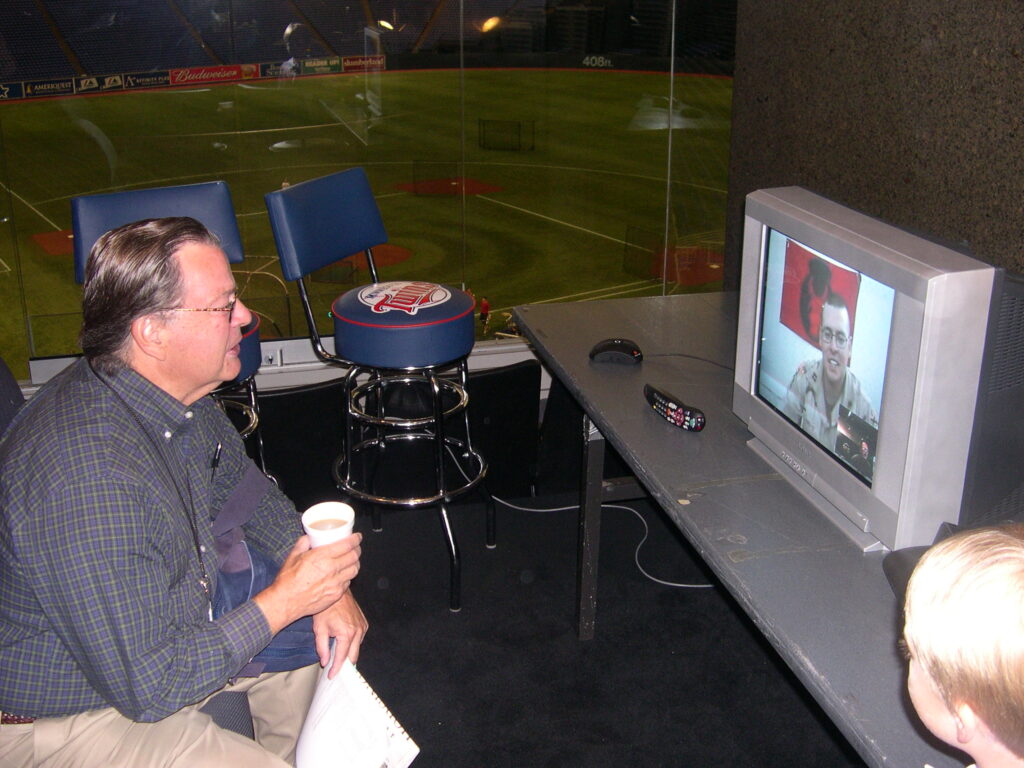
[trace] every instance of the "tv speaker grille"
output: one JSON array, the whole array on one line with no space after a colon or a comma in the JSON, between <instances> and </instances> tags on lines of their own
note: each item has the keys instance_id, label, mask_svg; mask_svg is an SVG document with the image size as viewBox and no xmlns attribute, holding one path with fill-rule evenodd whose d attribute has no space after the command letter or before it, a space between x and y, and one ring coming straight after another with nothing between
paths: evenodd
<instances>
[{"instance_id":1,"label":"tv speaker grille","mask_svg":"<svg viewBox=\"0 0 1024 768\"><path fill-rule=\"evenodd\" d=\"M997 319L995 344L993 348L992 365L989 378L989 392L997 392L1024 386L1024 355L1021 354L1024 343L1024 298L1008 293L1003 296Z\"/></svg>"},{"instance_id":2,"label":"tv speaker grille","mask_svg":"<svg viewBox=\"0 0 1024 768\"><path fill-rule=\"evenodd\" d=\"M988 512L981 518L975 521L975 525L994 525L1009 522L1024 522L1024 484L1020 484L1015 488Z\"/></svg>"}]
</instances>

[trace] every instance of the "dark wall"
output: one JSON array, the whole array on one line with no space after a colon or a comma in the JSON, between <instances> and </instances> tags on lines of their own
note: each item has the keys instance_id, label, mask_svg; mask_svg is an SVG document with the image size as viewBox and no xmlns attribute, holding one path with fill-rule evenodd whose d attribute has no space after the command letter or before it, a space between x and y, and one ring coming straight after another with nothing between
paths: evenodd
<instances>
[{"instance_id":1,"label":"dark wall","mask_svg":"<svg viewBox=\"0 0 1024 768\"><path fill-rule=\"evenodd\" d=\"M728 285L736 287L745 194L762 187L800 185L886 221L951 242L966 243L978 259L1024 273L1024 3L1001 0L846 0L840 2L739 0L726 244Z\"/></svg>"}]
</instances>

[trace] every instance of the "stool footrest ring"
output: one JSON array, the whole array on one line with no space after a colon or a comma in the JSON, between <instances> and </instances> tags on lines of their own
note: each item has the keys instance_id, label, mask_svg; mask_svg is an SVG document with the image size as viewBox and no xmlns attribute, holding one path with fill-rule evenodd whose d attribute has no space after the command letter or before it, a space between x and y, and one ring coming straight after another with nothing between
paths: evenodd
<instances>
[{"instance_id":1,"label":"stool footrest ring","mask_svg":"<svg viewBox=\"0 0 1024 768\"><path fill-rule=\"evenodd\" d=\"M225 412L229 408L237 410L241 412L247 420L247 424L238 432L244 440L254 433L259 425L259 417L255 409L250 405L236 400L225 398L221 398L216 400Z\"/></svg>"},{"instance_id":2,"label":"stool footrest ring","mask_svg":"<svg viewBox=\"0 0 1024 768\"><path fill-rule=\"evenodd\" d=\"M397 497L374 493L347 478L343 468L347 458L344 453L335 461L332 470L335 481L339 489L361 500L384 505L411 507L426 506L450 500L476 487L485 477L488 467L480 453L466 446L462 440L446 436L445 445L455 461L464 482L452 488L440 488L434 494L419 496ZM380 448L390 442L428 440L432 442L436 441L436 436L429 433L403 433L387 435L382 441L374 436L357 444L349 451L353 460L360 454L371 448ZM477 469L474 473L466 473L459 459L455 458L455 451L462 452L464 457L472 461Z\"/></svg>"},{"instance_id":3,"label":"stool footrest ring","mask_svg":"<svg viewBox=\"0 0 1024 768\"><path fill-rule=\"evenodd\" d=\"M372 379L353 388L349 398L351 415L363 423L395 428L410 428L427 426L436 422L432 411L427 415L414 417L390 416L370 413L367 402L371 394L381 398L385 389L389 386L420 383L429 387L431 381L426 375L411 374L398 376L391 375ZM437 381L440 388L442 398L446 392L455 396L455 402L443 412L443 417L448 418L464 410L468 403L468 394L463 387L454 381L438 377Z\"/></svg>"}]
</instances>

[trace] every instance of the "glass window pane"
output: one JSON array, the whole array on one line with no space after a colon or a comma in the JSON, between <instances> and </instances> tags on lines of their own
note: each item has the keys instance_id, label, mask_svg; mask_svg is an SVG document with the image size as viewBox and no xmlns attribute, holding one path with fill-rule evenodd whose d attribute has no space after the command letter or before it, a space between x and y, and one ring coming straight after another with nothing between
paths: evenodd
<instances>
[{"instance_id":1,"label":"glass window pane","mask_svg":"<svg viewBox=\"0 0 1024 768\"><path fill-rule=\"evenodd\" d=\"M531 302L658 294L718 288L724 232L735 1L633 0L591 5L523 0L414 3L404 0L341 4L326 0L183 0L139 13L125 3L46 3L12 0L16 11L0 21L0 301L0 354L24 377L27 358L75 353L81 293L72 276L69 199L78 195L223 179L229 182L245 243L246 261L235 268L244 301L263 316L263 338L307 333L294 288L282 280L262 198L266 191L359 165L368 173L391 239L377 251L382 279L429 279L464 287L490 303L492 315L479 339L500 337L512 305ZM329 333L327 309L335 295L369 279L359 260L349 260L316 273L309 283L319 323Z\"/></svg>"}]
</instances>

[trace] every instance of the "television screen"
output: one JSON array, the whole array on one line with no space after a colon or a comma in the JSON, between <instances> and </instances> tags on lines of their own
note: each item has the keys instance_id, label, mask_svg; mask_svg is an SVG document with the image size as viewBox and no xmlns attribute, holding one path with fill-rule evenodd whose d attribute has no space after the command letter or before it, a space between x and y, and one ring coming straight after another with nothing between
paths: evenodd
<instances>
[{"instance_id":1,"label":"television screen","mask_svg":"<svg viewBox=\"0 0 1024 768\"><path fill-rule=\"evenodd\" d=\"M763 295L760 323L761 334L755 374L756 394L869 486L874 475L879 424L883 410L883 395L895 290L778 231L769 228L765 240Z\"/></svg>"},{"instance_id":2,"label":"television screen","mask_svg":"<svg viewBox=\"0 0 1024 768\"><path fill-rule=\"evenodd\" d=\"M1019 469L1024 457L1024 431L1012 414L1024 412L1024 283L950 246L871 217L797 186L753 191L746 197L739 298L733 408L751 433L750 448L863 551L931 543L945 525L979 525L983 520L1024 519L1024 486Z\"/></svg>"}]
</instances>

